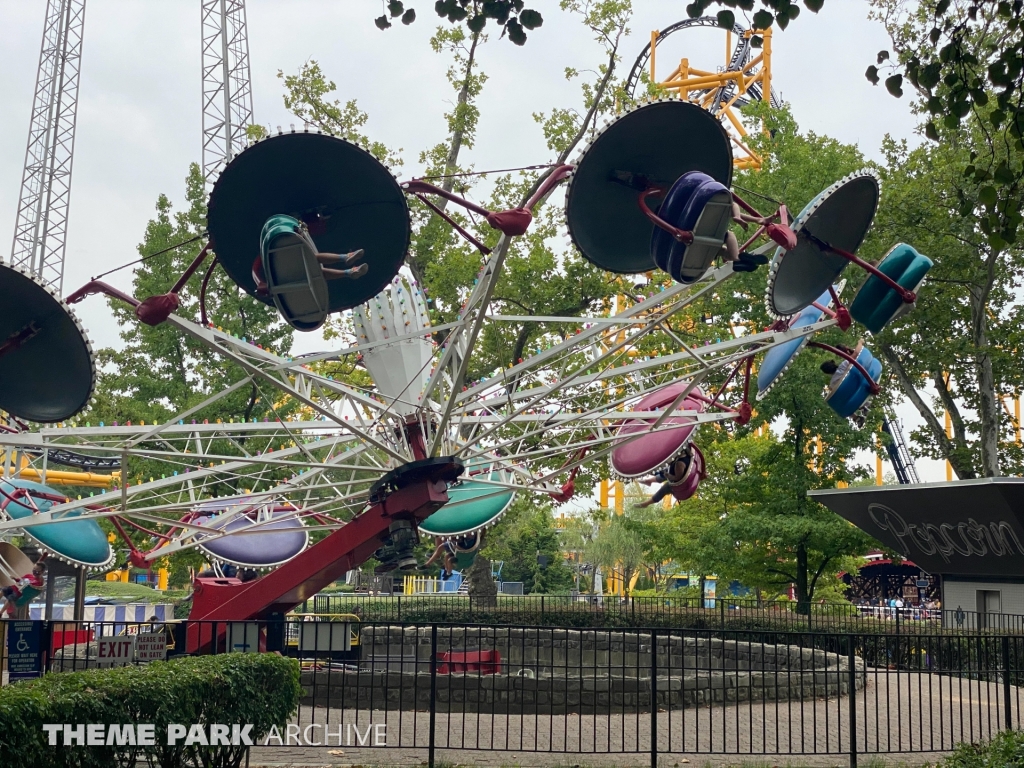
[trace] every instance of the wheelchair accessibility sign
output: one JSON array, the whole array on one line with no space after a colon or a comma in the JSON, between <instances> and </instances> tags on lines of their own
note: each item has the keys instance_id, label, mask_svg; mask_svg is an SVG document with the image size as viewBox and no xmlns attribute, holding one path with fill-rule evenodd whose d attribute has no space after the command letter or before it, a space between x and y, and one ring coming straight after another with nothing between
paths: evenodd
<instances>
[{"instance_id":1,"label":"wheelchair accessibility sign","mask_svg":"<svg viewBox=\"0 0 1024 768\"><path fill-rule=\"evenodd\" d=\"M8 623L7 631L7 656L10 681L38 677L42 674L42 622L36 621L14 621Z\"/></svg>"}]
</instances>

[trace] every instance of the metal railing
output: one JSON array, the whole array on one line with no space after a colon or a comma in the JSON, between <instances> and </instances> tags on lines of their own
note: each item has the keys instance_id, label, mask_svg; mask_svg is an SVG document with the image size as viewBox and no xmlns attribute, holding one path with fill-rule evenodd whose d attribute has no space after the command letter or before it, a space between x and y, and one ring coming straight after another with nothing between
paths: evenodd
<instances>
[{"instance_id":1,"label":"metal railing","mask_svg":"<svg viewBox=\"0 0 1024 768\"><path fill-rule=\"evenodd\" d=\"M299 660L304 693L298 710L281 739L261 741L255 756L268 762L290 746L340 748L353 760L364 747L413 750L433 765L442 751L528 753L649 755L653 766L663 754L796 755L849 755L854 765L858 755L947 752L957 743L988 740L1001 730L1022 727L1021 693L1024 682L1024 635L970 633L890 634L848 632L647 628L583 628L374 622L278 621L100 625L83 622L37 622L45 651L44 668L52 673L94 667L100 638L167 633L170 659L192 648L201 653L277 651Z\"/></svg>"},{"instance_id":2,"label":"metal railing","mask_svg":"<svg viewBox=\"0 0 1024 768\"><path fill-rule=\"evenodd\" d=\"M741 629L756 628L799 631L904 633L923 632L995 632L1024 633L1024 615L967 611L960 608L941 609L907 606L901 608L843 603L813 603L808 613L798 613L795 601L764 602L726 597L704 599L668 596L623 598L586 595L540 595L518 596L500 594L495 598L476 598L466 595L409 595L379 596L344 594L320 595L307 602L305 610L314 614L351 613L366 621L495 623L504 624L545 624L579 626L658 626L703 629Z\"/></svg>"}]
</instances>

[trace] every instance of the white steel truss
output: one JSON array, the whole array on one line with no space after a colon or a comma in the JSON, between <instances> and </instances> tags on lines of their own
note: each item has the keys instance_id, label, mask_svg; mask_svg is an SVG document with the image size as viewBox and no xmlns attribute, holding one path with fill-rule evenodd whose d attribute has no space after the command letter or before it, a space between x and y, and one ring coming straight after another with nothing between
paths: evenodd
<instances>
[{"instance_id":1,"label":"white steel truss","mask_svg":"<svg viewBox=\"0 0 1024 768\"><path fill-rule=\"evenodd\" d=\"M65 253L85 12L85 0L48 0L19 201L10 262L35 274L61 291Z\"/></svg>"},{"instance_id":2,"label":"white steel truss","mask_svg":"<svg viewBox=\"0 0 1024 768\"><path fill-rule=\"evenodd\" d=\"M29 520L0 520L0 538L26 527L58 521L70 511L98 517L117 517L166 532L169 540L148 557L156 558L227 534L181 522L190 509L212 498L239 503L238 514L256 504L291 504L310 532L336 528L366 507L372 485L388 471L417 458L409 433L417 431L438 455L458 456L476 482L533 494L556 495L575 467L606 459L613 449L631 439L618 435L621 424L652 413L635 410L635 404L647 394L680 380L709 390L758 351L834 326L832 317L802 328L751 333L700 346L689 346L672 328L669 321L691 303L722 287L734 274L727 264L694 285L674 285L640 303L605 317L530 317L541 324L571 323L577 328L562 341L558 334L519 363L474 381L467 380L465 354L449 355L450 346L435 349L432 385L422 393L401 393L414 412L396 413L395 403L377 391L334 380L309 368L313 362L359 354L367 347L357 345L296 359L281 357L221 331L172 315L167 322L212 349L238 369L240 378L234 385L162 424L48 426L33 432L0 435L0 452L13 467L27 462L45 484L46 458L52 451L74 451L98 458L121 458L121 487L59 504ZM252 384L275 402L299 406L291 415L258 423L195 423L193 416L234 389ZM682 428L667 419L685 417L689 424L733 421L737 414L729 410L682 411L683 396L659 413L647 433ZM521 321L525 318L490 314L483 300L478 311L453 322L454 340L486 325ZM638 352L653 334L672 340L674 351L653 356ZM720 394L735 405L744 385L737 379ZM256 524L245 535L273 534L273 526ZM404 336L373 344L403 344ZM499 468L497 476L482 467Z\"/></svg>"},{"instance_id":3,"label":"white steel truss","mask_svg":"<svg viewBox=\"0 0 1024 768\"><path fill-rule=\"evenodd\" d=\"M208 185L212 185L223 166L244 148L246 141L246 130L252 122L253 110L244 0L202 0L202 11L203 173Z\"/></svg>"}]
</instances>

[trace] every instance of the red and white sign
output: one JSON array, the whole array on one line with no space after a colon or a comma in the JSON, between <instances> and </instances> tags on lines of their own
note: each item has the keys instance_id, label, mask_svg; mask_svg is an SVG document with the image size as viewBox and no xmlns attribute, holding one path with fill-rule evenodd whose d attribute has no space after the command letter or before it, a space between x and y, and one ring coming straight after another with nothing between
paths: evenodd
<instances>
[{"instance_id":1,"label":"red and white sign","mask_svg":"<svg viewBox=\"0 0 1024 768\"><path fill-rule=\"evenodd\" d=\"M104 667L128 665L133 662L135 655L135 637L104 637L97 640L97 666Z\"/></svg>"},{"instance_id":2,"label":"red and white sign","mask_svg":"<svg viewBox=\"0 0 1024 768\"><path fill-rule=\"evenodd\" d=\"M136 650L135 657L136 661L141 662L161 661L166 660L167 654L167 637L165 633L161 632L154 632L152 633L141 633L136 636Z\"/></svg>"}]
</instances>

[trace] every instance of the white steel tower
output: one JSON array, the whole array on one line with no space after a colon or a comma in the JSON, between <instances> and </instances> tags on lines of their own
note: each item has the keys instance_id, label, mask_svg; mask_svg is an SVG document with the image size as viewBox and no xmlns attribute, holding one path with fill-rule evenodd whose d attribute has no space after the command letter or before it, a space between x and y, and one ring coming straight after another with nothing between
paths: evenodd
<instances>
[{"instance_id":1,"label":"white steel tower","mask_svg":"<svg viewBox=\"0 0 1024 768\"><path fill-rule=\"evenodd\" d=\"M208 185L212 184L223 165L244 148L246 141L246 128L252 123L252 101L244 0L202 0L203 137L203 173Z\"/></svg>"},{"instance_id":2,"label":"white steel tower","mask_svg":"<svg viewBox=\"0 0 1024 768\"><path fill-rule=\"evenodd\" d=\"M25 268L60 290L62 286L69 204L85 9L85 0L48 0L21 188L11 258L12 264Z\"/></svg>"}]
</instances>

